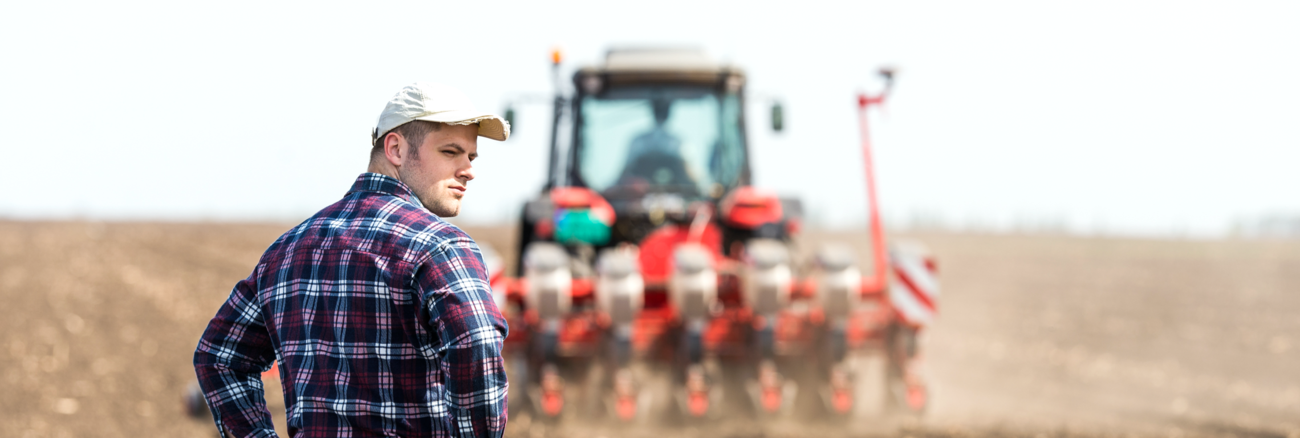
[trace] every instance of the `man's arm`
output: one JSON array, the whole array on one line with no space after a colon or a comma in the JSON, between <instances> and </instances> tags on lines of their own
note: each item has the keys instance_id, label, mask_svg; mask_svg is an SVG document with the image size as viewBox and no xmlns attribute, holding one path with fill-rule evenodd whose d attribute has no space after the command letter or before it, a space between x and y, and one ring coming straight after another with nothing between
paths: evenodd
<instances>
[{"instance_id":1,"label":"man's arm","mask_svg":"<svg viewBox=\"0 0 1300 438\"><path fill-rule=\"evenodd\" d=\"M265 401L261 375L274 362L274 350L266 329L253 285L253 276L236 284L229 298L210 322L197 347L194 358L197 377L219 430L235 437L276 437L272 421Z\"/></svg>"},{"instance_id":2,"label":"man's arm","mask_svg":"<svg viewBox=\"0 0 1300 438\"><path fill-rule=\"evenodd\" d=\"M451 431L454 436L475 437L499 437L503 434L507 418L507 380L501 352L508 328L504 318L492 299L485 267L476 245L467 239L455 240L435 251L429 261L418 269L416 282L429 314L429 325L442 344L442 371L446 377L445 388L452 421Z\"/></svg>"}]
</instances>

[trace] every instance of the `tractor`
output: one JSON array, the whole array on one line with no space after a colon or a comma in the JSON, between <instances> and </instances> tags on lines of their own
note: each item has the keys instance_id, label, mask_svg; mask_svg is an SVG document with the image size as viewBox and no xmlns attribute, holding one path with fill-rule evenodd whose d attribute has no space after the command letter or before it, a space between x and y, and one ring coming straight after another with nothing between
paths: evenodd
<instances>
[{"instance_id":1,"label":"tractor","mask_svg":"<svg viewBox=\"0 0 1300 438\"><path fill-rule=\"evenodd\" d=\"M877 209L865 126L867 107L883 102L885 95L859 97L870 212L872 251L871 270L864 274L852 248L825 244L800 261L797 236L803 223L801 202L752 186L746 127L746 74L738 67L717 63L696 49L638 48L609 50L601 64L576 69L569 94L560 86L560 55L552 55L556 87L546 185L521 210L513 277L495 253L486 249L494 295L513 328L506 342L511 367L511 408L529 410L535 418L557 420L575 411L592 409L621 422L661 412L692 420L722 416L723 406L740 406L763 418L790 413L798 402L832 415L849 416L861 402L851 357L862 352L879 352L887 358L883 396L898 411L916 414L928 404L928 389L919 369L918 332L933 316L937 288L934 260L922 251L899 246L887 251ZM771 104L771 128L783 130L783 110L779 103ZM892 71L883 71L887 83L892 83Z\"/></svg>"}]
</instances>

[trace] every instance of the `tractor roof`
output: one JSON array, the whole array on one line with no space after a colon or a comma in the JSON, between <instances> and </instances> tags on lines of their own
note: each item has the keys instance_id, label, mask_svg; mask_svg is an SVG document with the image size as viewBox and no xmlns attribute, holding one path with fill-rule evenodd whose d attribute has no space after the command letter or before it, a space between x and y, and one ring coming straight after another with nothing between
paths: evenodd
<instances>
[{"instance_id":1,"label":"tractor roof","mask_svg":"<svg viewBox=\"0 0 1300 438\"><path fill-rule=\"evenodd\" d=\"M691 48L624 48L612 49L607 52L604 64L584 67L578 71L577 76L601 75L613 82L661 82L696 82L717 83L721 77L728 76L743 80L743 72L738 67L714 61L700 50Z\"/></svg>"}]
</instances>

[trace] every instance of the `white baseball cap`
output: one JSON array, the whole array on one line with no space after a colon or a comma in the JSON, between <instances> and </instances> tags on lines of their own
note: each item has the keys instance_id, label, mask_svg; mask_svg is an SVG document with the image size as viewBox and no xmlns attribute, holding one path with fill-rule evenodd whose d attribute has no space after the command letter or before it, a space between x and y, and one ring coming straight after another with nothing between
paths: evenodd
<instances>
[{"instance_id":1,"label":"white baseball cap","mask_svg":"<svg viewBox=\"0 0 1300 438\"><path fill-rule=\"evenodd\" d=\"M504 141L509 137L510 127L508 123L498 116L476 111L467 96L454 88L439 84L418 82L402 88L386 105L378 120L377 125L372 132L372 145L374 145L390 131L403 124L418 120L457 125L478 124L478 135L495 140Z\"/></svg>"}]
</instances>

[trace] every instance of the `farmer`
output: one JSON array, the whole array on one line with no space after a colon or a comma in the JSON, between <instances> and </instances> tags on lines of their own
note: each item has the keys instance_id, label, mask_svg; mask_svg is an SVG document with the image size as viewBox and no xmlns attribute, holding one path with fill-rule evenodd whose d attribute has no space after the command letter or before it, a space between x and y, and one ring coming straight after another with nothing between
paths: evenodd
<instances>
[{"instance_id":1,"label":"farmer","mask_svg":"<svg viewBox=\"0 0 1300 438\"><path fill-rule=\"evenodd\" d=\"M476 112L462 93L446 86L417 83L400 90L386 105L373 132L368 171L359 176L343 198L282 235L265 252L249 277L238 282L203 334L194 357L197 376L218 428L230 437L275 436L260 377L277 360L284 393L289 434L296 437L379 436L424 437L501 437L507 420L507 384L501 352L508 325L492 299L480 249L466 233L441 219L457 215L469 182L480 136L504 142L509 135L509 125L497 116Z\"/></svg>"},{"instance_id":2,"label":"farmer","mask_svg":"<svg viewBox=\"0 0 1300 438\"><path fill-rule=\"evenodd\" d=\"M681 140L667 130L666 123L670 114L672 101L660 98L652 99L652 111L654 123L651 129L635 137L629 147L627 162L629 166L642 156L648 153L654 153L667 154L676 157L680 157Z\"/></svg>"}]
</instances>

